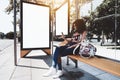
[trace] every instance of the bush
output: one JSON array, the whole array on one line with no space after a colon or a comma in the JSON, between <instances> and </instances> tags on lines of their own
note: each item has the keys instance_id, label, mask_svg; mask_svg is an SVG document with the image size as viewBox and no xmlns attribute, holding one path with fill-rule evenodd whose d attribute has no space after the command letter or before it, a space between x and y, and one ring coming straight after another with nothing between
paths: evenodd
<instances>
[{"instance_id":1,"label":"bush","mask_svg":"<svg viewBox=\"0 0 120 80\"><path fill-rule=\"evenodd\" d=\"M14 39L14 32L9 32L6 34L6 38L10 39Z\"/></svg>"}]
</instances>

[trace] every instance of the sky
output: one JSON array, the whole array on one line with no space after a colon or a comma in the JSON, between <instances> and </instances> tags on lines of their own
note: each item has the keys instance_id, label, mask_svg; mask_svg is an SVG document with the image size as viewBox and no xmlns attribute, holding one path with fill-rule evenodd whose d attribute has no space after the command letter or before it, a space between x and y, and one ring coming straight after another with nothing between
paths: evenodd
<instances>
[{"instance_id":1,"label":"sky","mask_svg":"<svg viewBox=\"0 0 120 80\"><path fill-rule=\"evenodd\" d=\"M89 3L84 5L83 5L80 10L81 10L80 13L81 16L85 16L89 15L89 11L91 10L91 3ZM92 1L93 7L92 5L93 11L94 11L98 5L99 6L102 2L104 0L94 0Z\"/></svg>"},{"instance_id":2,"label":"sky","mask_svg":"<svg viewBox=\"0 0 120 80\"><path fill-rule=\"evenodd\" d=\"M0 32L2 32L6 34L7 33L14 30L13 27L12 20L13 22L13 16L12 15L14 14L7 15L9 14L5 13L5 9L8 5L9 4L9 0L0 0Z\"/></svg>"}]
</instances>

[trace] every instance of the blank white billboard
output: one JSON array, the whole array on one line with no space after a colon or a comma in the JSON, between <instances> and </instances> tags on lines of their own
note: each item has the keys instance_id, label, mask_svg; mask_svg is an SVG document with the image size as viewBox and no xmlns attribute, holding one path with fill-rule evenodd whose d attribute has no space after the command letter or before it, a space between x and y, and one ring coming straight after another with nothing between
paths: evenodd
<instances>
[{"instance_id":1,"label":"blank white billboard","mask_svg":"<svg viewBox=\"0 0 120 80\"><path fill-rule=\"evenodd\" d=\"M22 5L22 49L30 49L45 48L50 48L50 21L49 23L50 17L50 8L47 6L43 6L34 4L28 3L23 2Z\"/></svg>"},{"instance_id":2,"label":"blank white billboard","mask_svg":"<svg viewBox=\"0 0 120 80\"><path fill-rule=\"evenodd\" d=\"M68 3L66 3L56 11L56 35L61 35L61 33L62 31L64 35L68 35Z\"/></svg>"}]
</instances>

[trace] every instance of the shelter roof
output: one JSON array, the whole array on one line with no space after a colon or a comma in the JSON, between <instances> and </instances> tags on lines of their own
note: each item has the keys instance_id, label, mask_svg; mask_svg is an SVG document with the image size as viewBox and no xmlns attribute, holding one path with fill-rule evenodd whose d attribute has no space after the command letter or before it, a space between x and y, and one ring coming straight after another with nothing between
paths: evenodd
<instances>
[{"instance_id":1,"label":"shelter roof","mask_svg":"<svg viewBox=\"0 0 120 80\"><path fill-rule=\"evenodd\" d=\"M54 9L59 7L60 6L65 2L68 0L22 0L25 1L39 4L43 4L51 6L54 6ZM81 5L91 2L93 0L78 0L78 1ZM72 1L77 1L75 0L69 0Z\"/></svg>"}]
</instances>

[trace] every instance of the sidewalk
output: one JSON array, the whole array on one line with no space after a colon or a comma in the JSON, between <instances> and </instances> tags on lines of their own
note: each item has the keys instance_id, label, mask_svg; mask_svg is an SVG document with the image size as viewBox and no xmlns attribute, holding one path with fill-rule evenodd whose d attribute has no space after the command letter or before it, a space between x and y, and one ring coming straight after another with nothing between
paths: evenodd
<instances>
[{"instance_id":1,"label":"sidewalk","mask_svg":"<svg viewBox=\"0 0 120 80\"><path fill-rule=\"evenodd\" d=\"M71 60L69 66L66 65L66 57L63 57L62 60L64 75L61 77L57 79L53 79L52 77L43 77L42 75L47 72L49 68L51 65L52 56L47 56L43 51L39 50L34 50L28 54L26 58L20 58L19 49L19 44L17 45L18 49L18 55L17 53L18 62L18 66L14 66L14 48L13 41L9 42L9 40L4 44L9 44L11 45L7 47L1 51L0 52L0 80L120 80L120 77L116 76L101 70L91 66L81 62L78 63L78 66L80 67L76 68L75 69L74 64ZM1 44L5 41L2 42L0 39L0 44ZM0 46L1 48L1 45Z\"/></svg>"}]
</instances>

